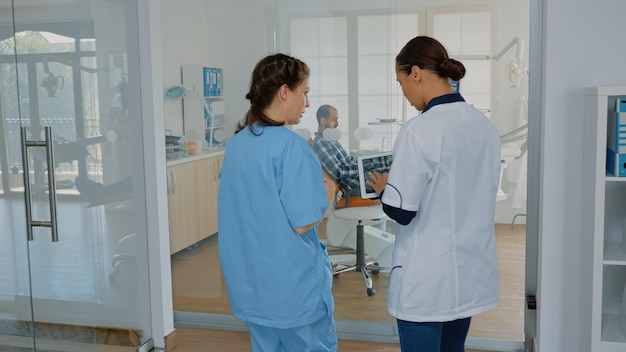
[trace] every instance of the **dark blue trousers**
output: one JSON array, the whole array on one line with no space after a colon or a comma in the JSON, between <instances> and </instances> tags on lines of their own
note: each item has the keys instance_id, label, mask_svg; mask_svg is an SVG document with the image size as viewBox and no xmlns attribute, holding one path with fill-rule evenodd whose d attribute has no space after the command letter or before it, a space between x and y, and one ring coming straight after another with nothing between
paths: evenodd
<instances>
[{"instance_id":1,"label":"dark blue trousers","mask_svg":"<svg viewBox=\"0 0 626 352\"><path fill-rule=\"evenodd\" d=\"M404 352L464 352L464 347L466 338L470 325L471 317L447 322L411 322L397 319L401 351Z\"/></svg>"}]
</instances>

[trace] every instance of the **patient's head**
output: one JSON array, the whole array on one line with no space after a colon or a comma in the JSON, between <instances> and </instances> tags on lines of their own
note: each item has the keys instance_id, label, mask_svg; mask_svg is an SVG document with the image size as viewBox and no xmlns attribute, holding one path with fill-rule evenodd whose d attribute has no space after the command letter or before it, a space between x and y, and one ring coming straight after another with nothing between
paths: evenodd
<instances>
[{"instance_id":1,"label":"patient's head","mask_svg":"<svg viewBox=\"0 0 626 352\"><path fill-rule=\"evenodd\" d=\"M323 132L324 129L329 128L338 128L338 113L337 109L330 105L326 104L319 107L316 114L317 119L318 123L318 132Z\"/></svg>"}]
</instances>

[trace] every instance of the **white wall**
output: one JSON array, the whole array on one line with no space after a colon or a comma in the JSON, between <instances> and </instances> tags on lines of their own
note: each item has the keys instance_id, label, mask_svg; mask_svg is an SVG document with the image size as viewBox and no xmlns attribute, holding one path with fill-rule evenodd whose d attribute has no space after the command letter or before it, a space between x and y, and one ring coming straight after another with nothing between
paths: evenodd
<instances>
[{"instance_id":1,"label":"white wall","mask_svg":"<svg viewBox=\"0 0 626 352\"><path fill-rule=\"evenodd\" d=\"M223 68L226 112L228 122L227 131L232 131L237 121L241 120L248 108L249 103L244 97L248 90L250 75L255 63L267 53L272 51L273 46L266 34L272 31L266 27L271 24L271 6L267 6L264 1L247 0L233 1L205 0L161 0L161 17L163 48L163 76L164 88L181 82L181 65L215 66ZM165 100L164 105L165 125L167 129L171 129L174 135L183 135L183 116L182 101Z\"/></svg>"},{"instance_id":2,"label":"white wall","mask_svg":"<svg viewBox=\"0 0 626 352\"><path fill-rule=\"evenodd\" d=\"M583 129L583 89L590 86L605 85L623 85L626 80L626 47L620 44L625 33L624 18L626 3L622 0L543 0L544 5L543 82L543 153L541 181L543 191L540 197L542 213L539 225L539 258L540 272L538 286L539 321L538 325L539 349L544 352L563 351L590 351L591 262L592 246L592 233L581 233L581 206Z\"/></svg>"},{"instance_id":3,"label":"white wall","mask_svg":"<svg viewBox=\"0 0 626 352\"><path fill-rule=\"evenodd\" d=\"M208 2L204 0L187 0L183 2L174 0L161 0L161 28L162 46L163 86L166 88L173 85L181 83L181 66L185 64L209 66L208 57L208 45L206 44L209 31L207 18L208 14ZM182 101L164 100L165 129L172 129L172 134L179 136L183 135Z\"/></svg>"}]
</instances>

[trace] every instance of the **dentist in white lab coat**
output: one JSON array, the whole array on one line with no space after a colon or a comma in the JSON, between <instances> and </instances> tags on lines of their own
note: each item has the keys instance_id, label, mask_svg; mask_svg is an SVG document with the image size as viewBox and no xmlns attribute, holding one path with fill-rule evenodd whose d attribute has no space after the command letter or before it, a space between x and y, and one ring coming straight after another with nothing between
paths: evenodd
<instances>
[{"instance_id":1,"label":"dentist in white lab coat","mask_svg":"<svg viewBox=\"0 0 626 352\"><path fill-rule=\"evenodd\" d=\"M397 320L402 352L462 352L472 316L496 308L498 304L498 275L494 219L500 167L500 139L496 128L482 113L468 104L459 93L453 93L447 78L458 81L465 75L465 68L460 62L449 58L445 49L438 41L430 37L420 36L409 41L396 57L397 78L408 101L421 113L404 124L398 134L393 153L393 162L389 173L384 175L374 174L371 186L381 194L384 212L398 223L393 252L388 301L388 310Z\"/></svg>"}]
</instances>

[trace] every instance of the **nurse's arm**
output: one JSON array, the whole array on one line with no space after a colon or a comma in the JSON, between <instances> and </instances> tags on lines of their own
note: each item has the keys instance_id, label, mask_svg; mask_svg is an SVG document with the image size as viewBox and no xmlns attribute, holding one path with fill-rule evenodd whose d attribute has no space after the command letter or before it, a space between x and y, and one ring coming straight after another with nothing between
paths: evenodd
<instances>
[{"instance_id":1,"label":"nurse's arm","mask_svg":"<svg viewBox=\"0 0 626 352\"><path fill-rule=\"evenodd\" d=\"M316 222L314 223L300 227L294 228L295 232L301 235L307 232L317 226L319 222Z\"/></svg>"}]
</instances>

